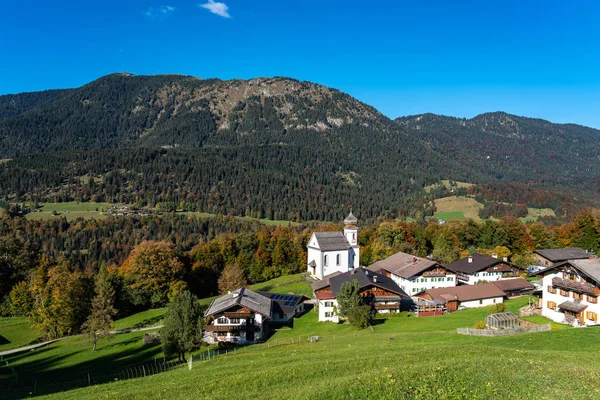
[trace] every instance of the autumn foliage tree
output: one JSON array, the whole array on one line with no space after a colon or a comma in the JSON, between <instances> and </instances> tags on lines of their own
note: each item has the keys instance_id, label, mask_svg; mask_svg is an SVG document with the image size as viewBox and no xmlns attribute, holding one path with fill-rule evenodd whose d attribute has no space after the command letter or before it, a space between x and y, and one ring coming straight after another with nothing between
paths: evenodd
<instances>
[{"instance_id":1,"label":"autumn foliage tree","mask_svg":"<svg viewBox=\"0 0 600 400\"><path fill-rule=\"evenodd\" d=\"M120 272L126 281L132 293L133 302L138 305L157 307L164 306L173 295L185 289L186 285L183 280L184 270L184 265L178 257L173 244L163 241L144 241L135 247L120 268Z\"/></svg>"},{"instance_id":2,"label":"autumn foliage tree","mask_svg":"<svg viewBox=\"0 0 600 400\"><path fill-rule=\"evenodd\" d=\"M219 292L222 294L232 291L236 290L242 287L246 287L248 283L247 282L243 269L237 264L227 264L224 269L218 281Z\"/></svg>"},{"instance_id":3,"label":"autumn foliage tree","mask_svg":"<svg viewBox=\"0 0 600 400\"><path fill-rule=\"evenodd\" d=\"M84 330L90 339L93 345L93 351L96 350L98 340L102 338L110 335L110 331L117 311L114 307L115 291L110 282L108 272L106 265L102 265L100 271L95 280L95 296L92 301L91 312L84 325Z\"/></svg>"}]
</instances>

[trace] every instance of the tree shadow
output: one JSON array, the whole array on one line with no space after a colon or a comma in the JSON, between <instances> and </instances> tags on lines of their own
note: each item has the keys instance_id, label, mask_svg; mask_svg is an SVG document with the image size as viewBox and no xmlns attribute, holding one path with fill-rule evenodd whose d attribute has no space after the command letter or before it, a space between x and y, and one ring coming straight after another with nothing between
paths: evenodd
<instances>
[{"instance_id":1,"label":"tree shadow","mask_svg":"<svg viewBox=\"0 0 600 400\"><path fill-rule=\"evenodd\" d=\"M132 326L132 329L136 329L145 327L149 326L153 326L158 324L163 320L163 316L161 315L145 319L142 321Z\"/></svg>"}]
</instances>

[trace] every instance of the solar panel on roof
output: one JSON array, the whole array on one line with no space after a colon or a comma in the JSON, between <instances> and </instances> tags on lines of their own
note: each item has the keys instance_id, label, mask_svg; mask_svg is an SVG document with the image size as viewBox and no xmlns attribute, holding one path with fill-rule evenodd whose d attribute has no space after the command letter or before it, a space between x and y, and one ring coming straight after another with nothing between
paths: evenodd
<instances>
[{"instance_id":1,"label":"solar panel on roof","mask_svg":"<svg viewBox=\"0 0 600 400\"><path fill-rule=\"evenodd\" d=\"M296 301L289 301L284 304L287 306L294 306L295 302Z\"/></svg>"}]
</instances>

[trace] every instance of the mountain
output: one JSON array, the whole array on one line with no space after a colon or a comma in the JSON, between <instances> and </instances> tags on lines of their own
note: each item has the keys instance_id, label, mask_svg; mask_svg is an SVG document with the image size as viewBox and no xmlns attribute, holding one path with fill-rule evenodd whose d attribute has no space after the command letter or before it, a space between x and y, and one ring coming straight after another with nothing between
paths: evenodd
<instances>
[{"instance_id":1,"label":"mountain","mask_svg":"<svg viewBox=\"0 0 600 400\"><path fill-rule=\"evenodd\" d=\"M598 131L574 125L558 125L501 113L485 114L468 121L428 114L391 120L373 108L335 89L287 78L262 78L226 81L178 75L139 76L123 73L107 75L80 88L14 95L0 96L0 159L13 159L0 164L0 200L5 202L36 201L100 201L134 203L143 206L238 214L279 219L340 220L351 206L360 211L362 218L409 216L418 218L433 214L432 196L423 187L447 179L482 184L512 184L531 185L565 191L577 186L594 193L600 167L593 162L598 156Z\"/></svg>"},{"instance_id":2,"label":"mountain","mask_svg":"<svg viewBox=\"0 0 600 400\"><path fill-rule=\"evenodd\" d=\"M399 118L395 121L403 128L410 132L436 153L462 162L480 166L482 172L498 180L525 182L529 181L558 183L565 181L582 183L590 179L596 179L600 172L600 131L595 129L573 124L555 124L544 120L521 117L500 112L482 114L470 119L463 119L430 114L425 114Z\"/></svg>"}]
</instances>

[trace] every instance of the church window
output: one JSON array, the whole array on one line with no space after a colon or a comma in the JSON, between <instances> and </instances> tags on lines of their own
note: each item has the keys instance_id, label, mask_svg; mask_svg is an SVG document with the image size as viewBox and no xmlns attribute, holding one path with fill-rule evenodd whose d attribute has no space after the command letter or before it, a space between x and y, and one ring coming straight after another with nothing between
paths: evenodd
<instances>
[{"instance_id":1,"label":"church window","mask_svg":"<svg viewBox=\"0 0 600 400\"><path fill-rule=\"evenodd\" d=\"M341 263L341 255L338 254L336 257L336 264L338 267Z\"/></svg>"},{"instance_id":2,"label":"church window","mask_svg":"<svg viewBox=\"0 0 600 400\"><path fill-rule=\"evenodd\" d=\"M328 258L328 257L326 254L324 257L324 266L327 266Z\"/></svg>"}]
</instances>

